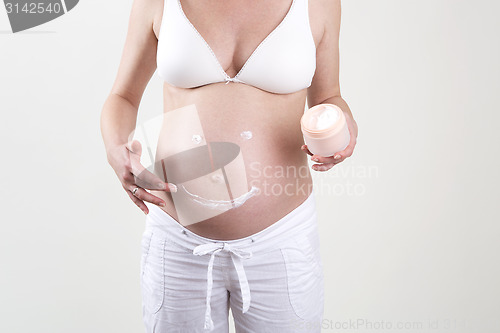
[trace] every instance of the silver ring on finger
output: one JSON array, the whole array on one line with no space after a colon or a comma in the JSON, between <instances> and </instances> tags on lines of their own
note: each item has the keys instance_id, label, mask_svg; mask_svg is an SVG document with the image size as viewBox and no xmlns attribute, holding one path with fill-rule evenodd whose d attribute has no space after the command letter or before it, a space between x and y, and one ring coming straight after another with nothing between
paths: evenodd
<instances>
[{"instance_id":1,"label":"silver ring on finger","mask_svg":"<svg viewBox=\"0 0 500 333\"><path fill-rule=\"evenodd\" d=\"M135 195L137 191L140 187L136 186L138 187L136 187L131 191L134 196L135 196Z\"/></svg>"}]
</instances>

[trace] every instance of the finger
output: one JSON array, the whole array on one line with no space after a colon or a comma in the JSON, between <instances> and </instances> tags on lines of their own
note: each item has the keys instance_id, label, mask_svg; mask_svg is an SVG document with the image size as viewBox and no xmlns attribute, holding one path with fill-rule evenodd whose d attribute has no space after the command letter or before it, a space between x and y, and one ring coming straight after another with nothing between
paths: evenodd
<instances>
[{"instance_id":1,"label":"finger","mask_svg":"<svg viewBox=\"0 0 500 333\"><path fill-rule=\"evenodd\" d=\"M356 140L351 139L350 143L349 144L344 150L339 152L334 155L334 159L335 163L338 163L343 161L347 158L351 156L352 156Z\"/></svg>"},{"instance_id":2,"label":"finger","mask_svg":"<svg viewBox=\"0 0 500 333\"><path fill-rule=\"evenodd\" d=\"M334 156L329 156L327 157L314 154L314 155L311 156L311 161L322 163L333 163L337 160L334 159Z\"/></svg>"},{"instance_id":3,"label":"finger","mask_svg":"<svg viewBox=\"0 0 500 333\"><path fill-rule=\"evenodd\" d=\"M133 202L146 214L150 213L147 207L144 203L144 202L134 196L129 190L125 189L127 193Z\"/></svg>"},{"instance_id":4,"label":"finger","mask_svg":"<svg viewBox=\"0 0 500 333\"><path fill-rule=\"evenodd\" d=\"M140 156L142 152L142 146L138 140L132 140L134 141L129 141L126 146L129 151Z\"/></svg>"},{"instance_id":5,"label":"finger","mask_svg":"<svg viewBox=\"0 0 500 333\"><path fill-rule=\"evenodd\" d=\"M175 184L170 183L166 183L160 178L156 175L145 168L140 162L140 155L130 155L130 158L132 173L134 176L134 181L138 186L146 189L157 190L161 190L171 192L176 192L177 188Z\"/></svg>"},{"instance_id":6,"label":"finger","mask_svg":"<svg viewBox=\"0 0 500 333\"><path fill-rule=\"evenodd\" d=\"M308 154L308 155L312 156L314 154L312 153L308 150L307 145L302 145L301 147L301 151L302 150Z\"/></svg>"},{"instance_id":7,"label":"finger","mask_svg":"<svg viewBox=\"0 0 500 333\"><path fill-rule=\"evenodd\" d=\"M166 183L156 175L145 168L141 166L142 170L139 168L135 169L133 172L135 179L136 184L141 187L147 189L156 190L160 190L168 192L177 192L177 186L172 183Z\"/></svg>"},{"instance_id":8,"label":"finger","mask_svg":"<svg viewBox=\"0 0 500 333\"><path fill-rule=\"evenodd\" d=\"M335 164L336 163L327 163L323 164L315 164L311 167L316 171L323 171L321 172L327 171L332 168Z\"/></svg>"},{"instance_id":9,"label":"finger","mask_svg":"<svg viewBox=\"0 0 500 333\"><path fill-rule=\"evenodd\" d=\"M135 192L135 194L132 193L135 188L139 186L136 185L131 185L128 189L132 194L135 197L142 201L146 201L162 207L165 207L165 201L160 198L150 193L143 188L139 187Z\"/></svg>"}]
</instances>

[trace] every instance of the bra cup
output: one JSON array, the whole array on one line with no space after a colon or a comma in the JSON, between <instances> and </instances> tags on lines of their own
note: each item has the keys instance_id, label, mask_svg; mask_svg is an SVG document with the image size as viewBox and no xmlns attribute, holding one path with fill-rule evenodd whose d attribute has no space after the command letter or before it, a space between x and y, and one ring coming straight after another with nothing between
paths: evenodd
<instances>
[{"instance_id":1,"label":"bra cup","mask_svg":"<svg viewBox=\"0 0 500 333\"><path fill-rule=\"evenodd\" d=\"M248 62L245 68L238 78L244 82L270 92L283 94L295 92L310 86L316 67L316 50L313 38L311 33L308 19L307 0L295 0L293 10L283 23L261 44L259 48Z\"/></svg>"},{"instance_id":2,"label":"bra cup","mask_svg":"<svg viewBox=\"0 0 500 333\"><path fill-rule=\"evenodd\" d=\"M220 70L216 60L212 55L210 50L197 33L184 19L178 11L177 5L175 0L165 0L166 7L164 11L161 25L157 51L157 73L160 78L176 87L191 88L214 82L224 81L224 75Z\"/></svg>"},{"instance_id":3,"label":"bra cup","mask_svg":"<svg viewBox=\"0 0 500 333\"><path fill-rule=\"evenodd\" d=\"M249 60L244 69L238 77L242 81L248 84L270 92L283 94L290 93L309 87L315 72L316 66L316 51L312 39L308 38L308 32L303 29L299 26L286 25L281 27L279 33L274 34L268 38L253 57Z\"/></svg>"},{"instance_id":4,"label":"bra cup","mask_svg":"<svg viewBox=\"0 0 500 333\"><path fill-rule=\"evenodd\" d=\"M197 40L196 36L191 36L190 33L181 34L177 32L164 31L167 35L163 41L164 43L158 46L157 61L157 65L158 75L165 81L177 87L190 88L201 86L210 83L224 81L224 76L208 49L201 43Z\"/></svg>"}]
</instances>

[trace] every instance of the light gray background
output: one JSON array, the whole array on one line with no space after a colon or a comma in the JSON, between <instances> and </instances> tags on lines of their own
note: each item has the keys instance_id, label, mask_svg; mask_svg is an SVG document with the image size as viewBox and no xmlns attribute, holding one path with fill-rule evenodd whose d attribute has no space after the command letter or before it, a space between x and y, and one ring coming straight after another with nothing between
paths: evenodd
<instances>
[{"instance_id":1,"label":"light gray background","mask_svg":"<svg viewBox=\"0 0 500 333\"><path fill-rule=\"evenodd\" d=\"M472 332L500 330L500 324L494 321L500 310L499 231L497 212L500 159L497 152L500 94L498 1L433 0L344 0L341 35L341 90L359 125L359 142L354 156L315 180L326 282L325 323L323 332ZM99 127L100 110L114 80L122 50L132 1L107 1L87 0L59 19L23 33L11 34L3 5L0 10L0 88L2 156L0 259L0 331L61 333L142 332L139 278L140 241L145 216L129 199L105 158ZM155 75L146 90L140 109L140 120L161 114L161 79ZM409 326L398 329L398 322Z\"/></svg>"}]
</instances>

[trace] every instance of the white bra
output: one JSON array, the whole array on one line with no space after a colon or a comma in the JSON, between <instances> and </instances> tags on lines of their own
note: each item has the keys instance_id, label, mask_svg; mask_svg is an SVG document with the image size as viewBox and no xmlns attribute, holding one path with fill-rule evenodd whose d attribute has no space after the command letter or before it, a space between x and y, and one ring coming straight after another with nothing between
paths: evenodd
<instances>
[{"instance_id":1,"label":"white bra","mask_svg":"<svg viewBox=\"0 0 500 333\"><path fill-rule=\"evenodd\" d=\"M226 73L209 45L189 20L183 11L180 0L164 0L164 6L157 51L157 74L166 82L177 87L192 88L219 82L231 82L247 84L272 93L284 94L296 92L310 86L316 69L316 48L309 23L308 8L308 0L293 0L287 14L277 27L259 44L236 75L232 78Z\"/></svg>"}]
</instances>

